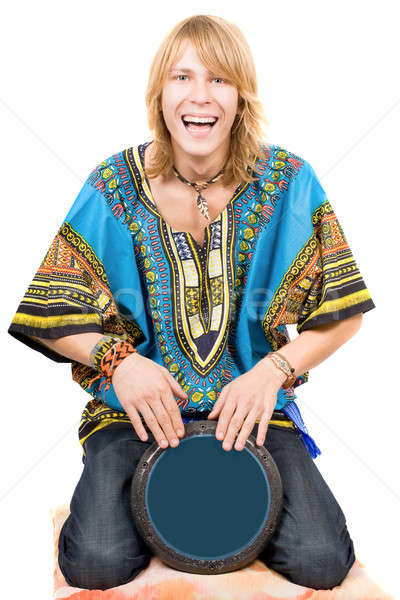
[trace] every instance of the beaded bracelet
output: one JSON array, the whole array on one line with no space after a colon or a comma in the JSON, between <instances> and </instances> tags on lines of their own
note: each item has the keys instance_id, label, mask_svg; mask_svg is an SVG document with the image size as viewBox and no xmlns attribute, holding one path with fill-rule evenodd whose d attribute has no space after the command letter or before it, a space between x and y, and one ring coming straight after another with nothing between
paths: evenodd
<instances>
[{"instance_id":1,"label":"beaded bracelet","mask_svg":"<svg viewBox=\"0 0 400 600\"><path fill-rule=\"evenodd\" d=\"M91 351L89 360L93 368L100 373L88 382L88 387L95 381L105 376L105 380L100 383L99 392L103 388L105 393L111 385L113 375L117 367L128 355L138 351L132 343L128 340L122 340L116 337L106 335L99 339Z\"/></svg>"},{"instance_id":2,"label":"beaded bracelet","mask_svg":"<svg viewBox=\"0 0 400 600\"><path fill-rule=\"evenodd\" d=\"M296 375L294 375L295 370L289 363L286 358L279 353L275 351L276 352L268 352L267 356L275 365L279 369L286 374L287 378L281 386L282 389L285 390L291 386L296 380Z\"/></svg>"}]
</instances>

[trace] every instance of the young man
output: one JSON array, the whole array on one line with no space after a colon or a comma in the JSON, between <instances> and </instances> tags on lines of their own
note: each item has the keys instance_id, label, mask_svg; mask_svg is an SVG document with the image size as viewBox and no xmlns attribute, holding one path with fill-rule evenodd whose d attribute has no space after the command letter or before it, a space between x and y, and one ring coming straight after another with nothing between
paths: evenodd
<instances>
[{"instance_id":1,"label":"young man","mask_svg":"<svg viewBox=\"0 0 400 600\"><path fill-rule=\"evenodd\" d=\"M129 507L129 484L141 455L155 439L163 447L177 445L187 422L197 417L218 419L217 436L226 451L242 450L250 434L271 453L280 471L285 499L278 527L260 558L294 583L325 590L342 582L356 558L343 513L313 461L320 451L310 437L296 405L294 388L308 381L309 372L353 336L361 325L362 314L375 307L339 223L312 167L304 159L281 147L261 142L261 120L265 120L257 94L256 74L248 44L237 27L216 16L196 15L177 24L161 44L152 64L146 98L152 141L134 146L104 160L92 171L52 243L8 330L13 336L58 362L71 362L73 378L93 397L83 411L79 434L83 448L84 469L71 501L71 514L60 531L59 565L69 585L102 590L130 581L150 563L150 553L134 526ZM299 335L291 342L285 325L295 322Z\"/></svg>"}]
</instances>

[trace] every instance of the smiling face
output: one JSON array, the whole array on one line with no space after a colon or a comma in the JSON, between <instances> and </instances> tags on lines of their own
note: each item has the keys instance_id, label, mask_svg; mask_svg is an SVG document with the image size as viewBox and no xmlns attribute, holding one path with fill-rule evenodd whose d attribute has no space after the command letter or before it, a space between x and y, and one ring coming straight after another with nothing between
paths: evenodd
<instances>
[{"instance_id":1,"label":"smiling face","mask_svg":"<svg viewBox=\"0 0 400 600\"><path fill-rule=\"evenodd\" d=\"M176 62L166 76L161 97L161 107L164 119L171 136L171 142L175 153L189 155L192 159L196 157L199 159L213 156L225 156L229 149L231 130L235 117L238 112L238 91L234 84L216 73L210 73L206 67L200 60L195 48L190 41L186 40L182 45L181 51ZM215 124L206 125L184 124L183 116L186 121L195 120L204 117L214 117Z\"/></svg>"}]
</instances>

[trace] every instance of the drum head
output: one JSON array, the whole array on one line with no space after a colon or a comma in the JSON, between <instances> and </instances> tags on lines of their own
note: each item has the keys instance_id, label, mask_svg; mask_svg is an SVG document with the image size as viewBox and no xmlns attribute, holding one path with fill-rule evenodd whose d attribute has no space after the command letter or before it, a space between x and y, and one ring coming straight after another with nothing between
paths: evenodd
<instances>
[{"instance_id":1,"label":"drum head","mask_svg":"<svg viewBox=\"0 0 400 600\"><path fill-rule=\"evenodd\" d=\"M131 488L131 505L133 517L138 530L148 547L168 566L182 571L203 574L220 574L240 569L251 563L267 544L275 529L282 507L282 484L278 469L271 456L263 446L257 446L254 436L250 435L243 450L225 450L215 436L217 422L203 420L190 422L185 427L185 437L181 439L178 447L162 449L155 441L143 454L136 469Z\"/></svg>"}]
</instances>

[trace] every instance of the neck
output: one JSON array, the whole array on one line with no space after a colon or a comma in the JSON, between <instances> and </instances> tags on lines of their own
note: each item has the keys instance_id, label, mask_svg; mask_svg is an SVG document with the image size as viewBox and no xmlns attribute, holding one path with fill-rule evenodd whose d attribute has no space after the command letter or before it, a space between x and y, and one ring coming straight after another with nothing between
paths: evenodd
<instances>
[{"instance_id":1,"label":"neck","mask_svg":"<svg viewBox=\"0 0 400 600\"><path fill-rule=\"evenodd\" d=\"M180 174L190 182L194 182L207 181L214 177L224 166L228 157L228 149L225 145L217 148L212 153L205 155L197 155L188 153L178 146L172 140L173 152L173 164Z\"/></svg>"}]
</instances>

